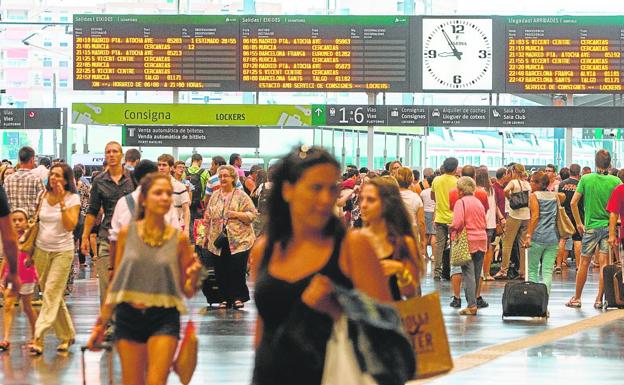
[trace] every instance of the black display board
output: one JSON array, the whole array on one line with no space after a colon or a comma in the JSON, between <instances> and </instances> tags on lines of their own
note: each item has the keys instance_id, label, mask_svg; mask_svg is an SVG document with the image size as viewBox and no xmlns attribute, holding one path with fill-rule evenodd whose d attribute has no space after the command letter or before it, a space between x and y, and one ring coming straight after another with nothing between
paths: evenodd
<instances>
[{"instance_id":1,"label":"black display board","mask_svg":"<svg viewBox=\"0 0 624 385\"><path fill-rule=\"evenodd\" d=\"M209 126L146 126L125 126L122 135L122 141L124 146L166 147L168 146L187 147L231 147L254 148L259 147L260 139L259 129L256 125L252 127L236 126L223 127Z\"/></svg>"}]
</instances>

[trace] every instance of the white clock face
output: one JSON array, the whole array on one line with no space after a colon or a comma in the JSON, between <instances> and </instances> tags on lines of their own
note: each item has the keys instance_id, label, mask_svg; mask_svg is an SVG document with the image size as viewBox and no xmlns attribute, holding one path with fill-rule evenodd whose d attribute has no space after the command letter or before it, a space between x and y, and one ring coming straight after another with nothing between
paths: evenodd
<instances>
[{"instance_id":1,"label":"white clock face","mask_svg":"<svg viewBox=\"0 0 624 385\"><path fill-rule=\"evenodd\" d=\"M430 19L424 18L423 23L423 89L428 90L491 90L492 86L492 19Z\"/></svg>"}]
</instances>

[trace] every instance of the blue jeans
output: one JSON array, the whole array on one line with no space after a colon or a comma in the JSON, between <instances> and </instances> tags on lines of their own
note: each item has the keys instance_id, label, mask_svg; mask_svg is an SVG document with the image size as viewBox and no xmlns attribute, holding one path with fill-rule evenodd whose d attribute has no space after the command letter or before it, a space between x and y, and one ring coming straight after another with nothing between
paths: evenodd
<instances>
[{"instance_id":1,"label":"blue jeans","mask_svg":"<svg viewBox=\"0 0 624 385\"><path fill-rule=\"evenodd\" d=\"M550 244L543 244L535 242L532 242L528 251L529 263L528 277L530 282L539 282L538 272L539 273L540 260L542 260L542 282L548 287L548 293L550 293L552 280L553 270L558 250L558 243Z\"/></svg>"}]
</instances>

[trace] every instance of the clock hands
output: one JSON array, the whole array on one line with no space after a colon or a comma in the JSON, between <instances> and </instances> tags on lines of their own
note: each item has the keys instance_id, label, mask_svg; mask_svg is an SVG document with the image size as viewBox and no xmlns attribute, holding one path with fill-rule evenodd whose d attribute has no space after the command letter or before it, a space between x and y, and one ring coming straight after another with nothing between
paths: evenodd
<instances>
[{"instance_id":1,"label":"clock hands","mask_svg":"<svg viewBox=\"0 0 624 385\"><path fill-rule=\"evenodd\" d=\"M461 60L461 58L462 52L459 51L453 43L446 32L445 32L444 28L442 28L442 32L447 42L447 43L451 49L454 56L459 60Z\"/></svg>"}]
</instances>

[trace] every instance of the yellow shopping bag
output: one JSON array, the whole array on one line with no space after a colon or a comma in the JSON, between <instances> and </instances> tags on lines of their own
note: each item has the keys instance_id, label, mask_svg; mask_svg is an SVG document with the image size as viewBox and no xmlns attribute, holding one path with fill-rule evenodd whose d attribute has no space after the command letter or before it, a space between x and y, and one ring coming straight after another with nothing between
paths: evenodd
<instances>
[{"instance_id":1,"label":"yellow shopping bag","mask_svg":"<svg viewBox=\"0 0 624 385\"><path fill-rule=\"evenodd\" d=\"M400 314L404 328L412 343L415 352L417 364L417 378L424 378L449 371L453 368L453 364L438 292L435 292L421 297L414 297L404 301L395 302Z\"/></svg>"}]
</instances>

